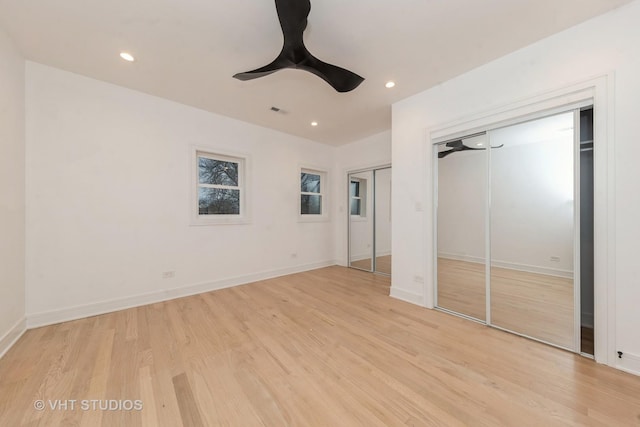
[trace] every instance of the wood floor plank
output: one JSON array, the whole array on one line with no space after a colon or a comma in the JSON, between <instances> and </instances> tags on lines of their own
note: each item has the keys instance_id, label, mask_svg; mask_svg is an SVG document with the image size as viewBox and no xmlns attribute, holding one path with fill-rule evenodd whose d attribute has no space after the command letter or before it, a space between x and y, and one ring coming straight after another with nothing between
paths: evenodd
<instances>
[{"instance_id":1,"label":"wood floor plank","mask_svg":"<svg viewBox=\"0 0 640 427\"><path fill-rule=\"evenodd\" d=\"M175 376L172 379L180 411L182 423L185 427L201 427L204 425L202 419L199 409L194 397L192 389L186 374L182 373Z\"/></svg>"},{"instance_id":2,"label":"wood floor plank","mask_svg":"<svg viewBox=\"0 0 640 427\"><path fill-rule=\"evenodd\" d=\"M389 278L342 267L331 267L28 331L0 361L0 426L207 426L515 426L640 426L640 378L597 364L592 360L473 322L389 298ZM141 400L143 410L34 409L34 400Z\"/></svg>"}]
</instances>

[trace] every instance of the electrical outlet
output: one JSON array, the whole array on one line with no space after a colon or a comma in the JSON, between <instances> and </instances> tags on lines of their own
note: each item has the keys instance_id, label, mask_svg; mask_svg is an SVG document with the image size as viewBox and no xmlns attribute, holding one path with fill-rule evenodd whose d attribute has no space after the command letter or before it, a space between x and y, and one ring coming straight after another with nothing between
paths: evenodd
<instances>
[{"instance_id":1,"label":"electrical outlet","mask_svg":"<svg viewBox=\"0 0 640 427\"><path fill-rule=\"evenodd\" d=\"M551 262L560 262L560 257L556 256L551 256L550 259Z\"/></svg>"},{"instance_id":2,"label":"electrical outlet","mask_svg":"<svg viewBox=\"0 0 640 427\"><path fill-rule=\"evenodd\" d=\"M414 281L418 283L424 283L424 279L423 276L417 275L414 276Z\"/></svg>"},{"instance_id":3,"label":"electrical outlet","mask_svg":"<svg viewBox=\"0 0 640 427\"><path fill-rule=\"evenodd\" d=\"M167 271L162 273L162 278L165 279L174 278L175 276L175 271Z\"/></svg>"}]
</instances>

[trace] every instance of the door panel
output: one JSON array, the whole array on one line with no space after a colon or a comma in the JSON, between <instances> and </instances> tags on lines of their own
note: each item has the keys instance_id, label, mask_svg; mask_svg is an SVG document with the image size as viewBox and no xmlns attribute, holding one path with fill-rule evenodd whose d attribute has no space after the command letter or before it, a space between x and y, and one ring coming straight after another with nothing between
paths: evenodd
<instances>
[{"instance_id":1,"label":"door panel","mask_svg":"<svg viewBox=\"0 0 640 427\"><path fill-rule=\"evenodd\" d=\"M348 178L349 184L349 263L350 267L361 269L369 271L373 271L373 253L374 247L373 206L373 171L366 171L357 173L349 174Z\"/></svg>"},{"instance_id":2,"label":"door panel","mask_svg":"<svg viewBox=\"0 0 640 427\"><path fill-rule=\"evenodd\" d=\"M573 350L575 341L574 286L574 111L495 130L489 133L492 148L490 163L491 196L490 241L491 253L490 292L491 324L521 334Z\"/></svg>"},{"instance_id":3,"label":"door panel","mask_svg":"<svg viewBox=\"0 0 640 427\"><path fill-rule=\"evenodd\" d=\"M486 134L443 144L435 148L438 153L437 228L437 302L439 307L480 320L486 320L486 276L485 271L486 233L486 173L487 167Z\"/></svg>"},{"instance_id":4,"label":"door panel","mask_svg":"<svg viewBox=\"0 0 640 427\"><path fill-rule=\"evenodd\" d=\"M391 274L391 168L384 169L378 169L374 171L375 184L374 189L375 194L374 201L375 241L375 272L386 274Z\"/></svg>"}]
</instances>

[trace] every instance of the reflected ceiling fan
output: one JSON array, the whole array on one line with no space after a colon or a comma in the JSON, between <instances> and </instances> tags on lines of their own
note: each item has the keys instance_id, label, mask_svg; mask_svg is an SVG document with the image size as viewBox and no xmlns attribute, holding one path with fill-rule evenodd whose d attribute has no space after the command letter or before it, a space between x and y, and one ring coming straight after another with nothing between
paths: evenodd
<instances>
[{"instance_id":1,"label":"reflected ceiling fan","mask_svg":"<svg viewBox=\"0 0 640 427\"><path fill-rule=\"evenodd\" d=\"M470 150L486 150L486 147L479 147L475 148L464 145L463 140L457 140L449 142L444 145L452 149L446 151L438 152L438 158L440 159L445 157L453 153ZM504 144L501 145L490 148L500 148L504 146Z\"/></svg>"},{"instance_id":2,"label":"reflected ceiling fan","mask_svg":"<svg viewBox=\"0 0 640 427\"><path fill-rule=\"evenodd\" d=\"M311 10L310 0L275 0L277 12L284 37L284 44L280 53L274 61L269 64L255 70L234 74L234 78L244 81L266 76L284 68L291 68L304 70L312 73L323 79L339 92L348 92L358 87L364 78L348 70L322 61L313 56L306 48L303 41L303 33L307 25L307 18Z\"/></svg>"}]
</instances>

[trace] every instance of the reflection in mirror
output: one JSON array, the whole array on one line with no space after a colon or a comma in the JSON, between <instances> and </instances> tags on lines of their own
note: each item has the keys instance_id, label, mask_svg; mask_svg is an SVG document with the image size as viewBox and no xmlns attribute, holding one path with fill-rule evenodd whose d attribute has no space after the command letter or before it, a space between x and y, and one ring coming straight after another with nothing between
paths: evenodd
<instances>
[{"instance_id":1,"label":"reflection in mirror","mask_svg":"<svg viewBox=\"0 0 640 427\"><path fill-rule=\"evenodd\" d=\"M500 129L490 132L491 146L504 145L501 149L491 150L491 323L496 326L566 348L573 349L575 328L574 311L574 112L569 112Z\"/></svg>"},{"instance_id":2,"label":"reflection in mirror","mask_svg":"<svg viewBox=\"0 0 640 427\"><path fill-rule=\"evenodd\" d=\"M487 165L486 134L442 144L434 147L438 154L437 227L437 302L439 307L480 320L486 320L485 239L485 227Z\"/></svg>"},{"instance_id":3,"label":"reflection in mirror","mask_svg":"<svg viewBox=\"0 0 640 427\"><path fill-rule=\"evenodd\" d=\"M373 180L373 171L366 171L357 173L349 174L348 178L349 182L349 204L350 208L349 223L349 265L352 267L369 271L373 271L373 218L371 214L373 206L372 196Z\"/></svg>"},{"instance_id":4,"label":"reflection in mirror","mask_svg":"<svg viewBox=\"0 0 640 427\"><path fill-rule=\"evenodd\" d=\"M391 168L374 170L375 185L374 186L375 195L374 199L375 243L375 250L376 254L375 263L375 271L384 274L391 274Z\"/></svg>"}]
</instances>

